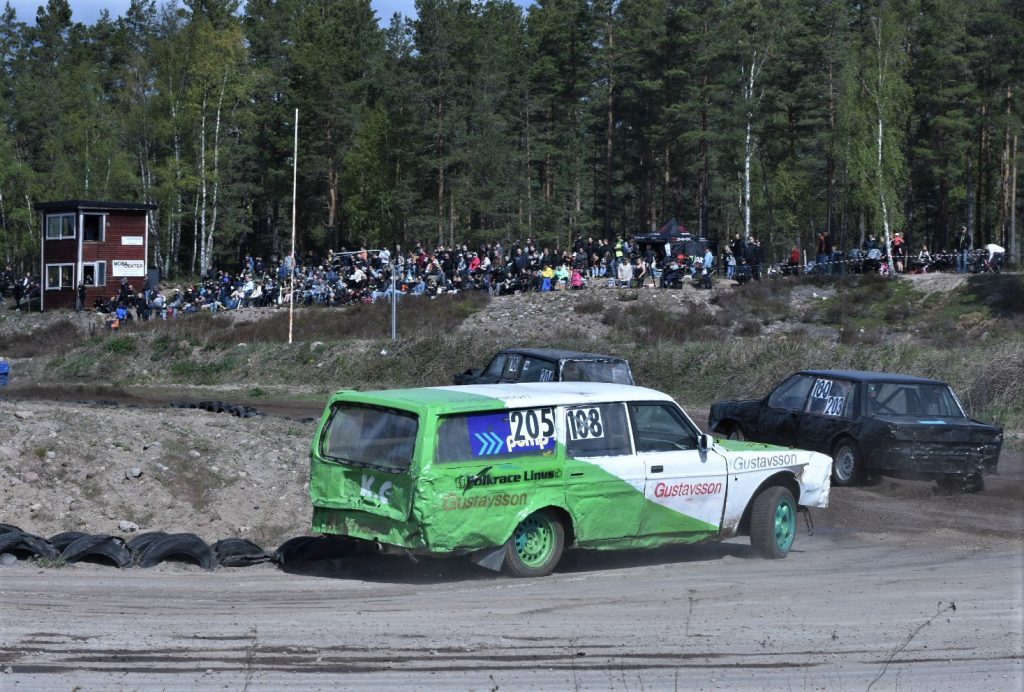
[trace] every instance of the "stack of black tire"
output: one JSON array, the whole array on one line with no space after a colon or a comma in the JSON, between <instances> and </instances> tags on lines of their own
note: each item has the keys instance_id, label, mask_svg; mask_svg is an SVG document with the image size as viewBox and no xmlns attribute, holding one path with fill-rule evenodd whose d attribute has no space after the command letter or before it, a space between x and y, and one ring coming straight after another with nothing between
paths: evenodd
<instances>
[{"instance_id":1,"label":"stack of black tire","mask_svg":"<svg viewBox=\"0 0 1024 692\"><path fill-rule=\"evenodd\" d=\"M268 553L252 541L233 537L220 540L210 545L194 534L154 532L142 533L126 541L120 537L106 534L91 534L75 531L59 533L47 539L24 531L14 525L0 524L0 565L4 560L3 556L11 556L15 559L30 559L55 564L70 564L78 562L93 562L123 568L135 566L150 568L168 560L190 563L210 571L219 566L230 567L242 567L268 562L277 562L277 553Z\"/></svg>"}]
</instances>

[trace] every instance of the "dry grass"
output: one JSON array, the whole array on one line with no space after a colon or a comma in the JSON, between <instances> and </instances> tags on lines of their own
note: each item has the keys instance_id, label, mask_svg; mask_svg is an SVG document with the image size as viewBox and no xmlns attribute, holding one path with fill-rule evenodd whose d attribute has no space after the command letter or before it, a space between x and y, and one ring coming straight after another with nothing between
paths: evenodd
<instances>
[{"instance_id":1,"label":"dry grass","mask_svg":"<svg viewBox=\"0 0 1024 692\"><path fill-rule=\"evenodd\" d=\"M683 343L707 338L713 331L713 314L707 306L699 303L692 303L683 305L681 311L671 311L660 309L637 310L630 307L609 306L603 313L602 322L613 329L612 339L619 341L633 342L641 344Z\"/></svg>"},{"instance_id":2,"label":"dry grass","mask_svg":"<svg viewBox=\"0 0 1024 692\"><path fill-rule=\"evenodd\" d=\"M242 343L288 343L288 311L278 310L261 319L227 321L228 315L195 314L172 320L135 323L129 330L180 340L186 340L196 345L214 346ZM389 303L380 302L372 304L356 304L342 308L310 307L296 310L293 326L293 341L302 342L384 338L390 336L391 308ZM489 298L484 292L470 292L453 296L442 296L434 299L424 296L406 296L398 301L397 320L404 330L413 330L422 335L450 332L456 328L469 316L486 306Z\"/></svg>"},{"instance_id":3,"label":"dry grass","mask_svg":"<svg viewBox=\"0 0 1024 692\"><path fill-rule=\"evenodd\" d=\"M81 345L82 335L79 331L77 326L67 319L63 319L53 323L31 331L0 334L0 353L7 357L16 358L23 358L41 355L50 355L69 351Z\"/></svg>"}]
</instances>

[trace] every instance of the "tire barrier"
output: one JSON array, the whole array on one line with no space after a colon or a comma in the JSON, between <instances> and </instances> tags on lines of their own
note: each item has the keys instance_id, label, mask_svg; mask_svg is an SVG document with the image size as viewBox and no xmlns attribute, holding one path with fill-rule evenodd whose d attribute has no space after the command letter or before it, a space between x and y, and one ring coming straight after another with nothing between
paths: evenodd
<instances>
[{"instance_id":1,"label":"tire barrier","mask_svg":"<svg viewBox=\"0 0 1024 692\"><path fill-rule=\"evenodd\" d=\"M20 559L24 559L34 557L46 560L56 561L60 555L59 551L46 539L20 531L9 531L0 535L0 554L6 553L11 554Z\"/></svg>"},{"instance_id":2,"label":"tire barrier","mask_svg":"<svg viewBox=\"0 0 1024 692\"><path fill-rule=\"evenodd\" d=\"M59 557L66 563L71 564L82 561L100 562L106 564L111 564L119 569L132 566L134 558L122 538L106 535L90 535L86 534L66 546Z\"/></svg>"},{"instance_id":3,"label":"tire barrier","mask_svg":"<svg viewBox=\"0 0 1024 692\"><path fill-rule=\"evenodd\" d=\"M221 401L202 401L200 402L172 402L167 405L172 408L199 409L217 413L227 413L242 418L247 418L261 416L265 415L256 408L242 405L236 405Z\"/></svg>"},{"instance_id":4,"label":"tire barrier","mask_svg":"<svg viewBox=\"0 0 1024 692\"><path fill-rule=\"evenodd\" d=\"M194 534L188 533L176 533L153 538L141 553L138 560L138 566L145 568L149 568L169 559L177 559L195 564L206 570L213 570L217 564L212 550L204 541Z\"/></svg>"},{"instance_id":5,"label":"tire barrier","mask_svg":"<svg viewBox=\"0 0 1024 692\"><path fill-rule=\"evenodd\" d=\"M226 538L213 543L212 550L217 562L220 566L231 567L243 567L273 561L274 557L249 540L238 538Z\"/></svg>"},{"instance_id":6,"label":"tire barrier","mask_svg":"<svg viewBox=\"0 0 1024 692\"><path fill-rule=\"evenodd\" d=\"M150 568L169 560L193 564L209 572L219 567L245 567L265 563L274 563L287 572L291 568L298 570L313 563L362 557L376 553L373 543L337 536L297 536L286 541L273 551L267 551L252 541L236 537L223 538L210 545L193 533L169 533L157 531L142 533L127 541L117 536L70 531L56 534L49 539L27 533L12 525L0 523L0 555L6 556L0 563L0 568L19 560L47 560L57 565L84 562L115 567L119 569L134 567Z\"/></svg>"},{"instance_id":7,"label":"tire barrier","mask_svg":"<svg viewBox=\"0 0 1024 692\"><path fill-rule=\"evenodd\" d=\"M75 531L69 531L56 534L50 537L49 541L57 550L63 552L70 545L79 539L91 535L87 533Z\"/></svg>"},{"instance_id":8,"label":"tire barrier","mask_svg":"<svg viewBox=\"0 0 1024 692\"><path fill-rule=\"evenodd\" d=\"M128 541L127 546L132 554L134 559L134 564L137 565L142 554L149 545L157 539L169 535L165 532L155 531L142 533Z\"/></svg>"},{"instance_id":9,"label":"tire barrier","mask_svg":"<svg viewBox=\"0 0 1024 692\"><path fill-rule=\"evenodd\" d=\"M275 550L275 561L283 570L288 571L289 567L314 562L352 558L374 553L373 544L369 542L340 536L300 536L289 539Z\"/></svg>"}]
</instances>

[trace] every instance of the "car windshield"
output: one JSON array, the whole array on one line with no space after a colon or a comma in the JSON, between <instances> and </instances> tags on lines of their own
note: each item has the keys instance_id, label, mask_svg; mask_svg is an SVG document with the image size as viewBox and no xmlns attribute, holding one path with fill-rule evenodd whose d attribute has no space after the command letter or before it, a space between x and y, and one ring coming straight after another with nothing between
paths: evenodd
<instances>
[{"instance_id":1,"label":"car windshield","mask_svg":"<svg viewBox=\"0 0 1024 692\"><path fill-rule=\"evenodd\" d=\"M361 405L342 403L333 408L320 443L320 452L327 459L351 466L370 467L396 472L406 471L411 464L418 428L418 419L414 414L395 410Z\"/></svg>"},{"instance_id":2,"label":"car windshield","mask_svg":"<svg viewBox=\"0 0 1024 692\"><path fill-rule=\"evenodd\" d=\"M484 372L485 375L496 378L500 377L505 367L508 356L504 353L498 353L492 360Z\"/></svg>"},{"instance_id":3,"label":"car windshield","mask_svg":"<svg viewBox=\"0 0 1024 692\"><path fill-rule=\"evenodd\" d=\"M950 388L946 385L932 384L870 383L865 385L865 412L887 415L925 416L965 418L964 411Z\"/></svg>"}]
</instances>

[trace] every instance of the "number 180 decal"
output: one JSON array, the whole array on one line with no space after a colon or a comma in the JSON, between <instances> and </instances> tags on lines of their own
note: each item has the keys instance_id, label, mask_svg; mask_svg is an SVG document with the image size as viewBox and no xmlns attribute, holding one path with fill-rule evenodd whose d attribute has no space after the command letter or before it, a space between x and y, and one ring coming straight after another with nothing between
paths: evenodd
<instances>
[{"instance_id":1,"label":"number 180 decal","mask_svg":"<svg viewBox=\"0 0 1024 692\"><path fill-rule=\"evenodd\" d=\"M569 439L573 441L604 438L605 433L600 409L596 407L590 408L580 408L568 410L566 418Z\"/></svg>"}]
</instances>

